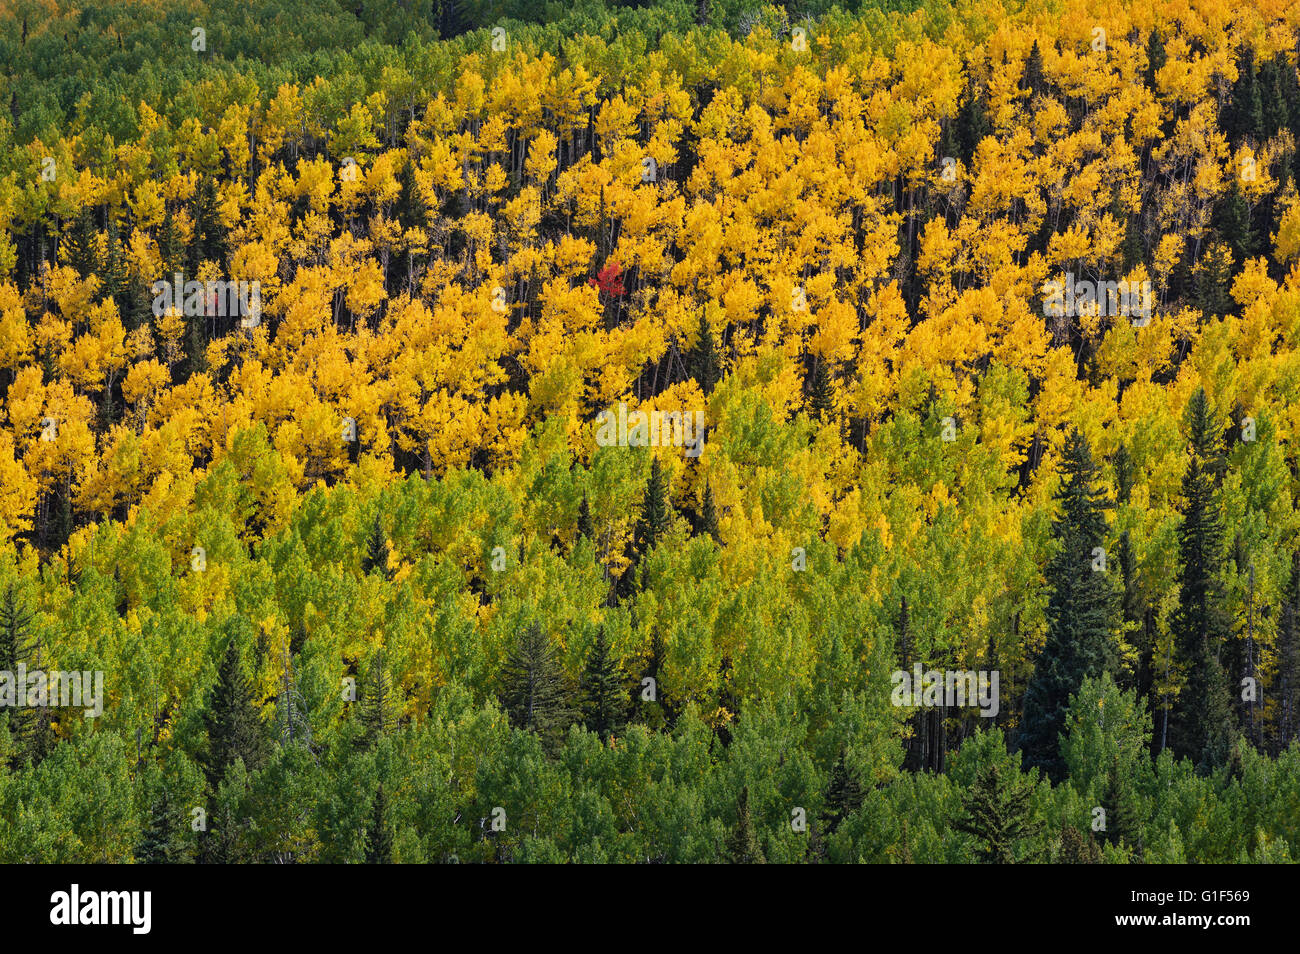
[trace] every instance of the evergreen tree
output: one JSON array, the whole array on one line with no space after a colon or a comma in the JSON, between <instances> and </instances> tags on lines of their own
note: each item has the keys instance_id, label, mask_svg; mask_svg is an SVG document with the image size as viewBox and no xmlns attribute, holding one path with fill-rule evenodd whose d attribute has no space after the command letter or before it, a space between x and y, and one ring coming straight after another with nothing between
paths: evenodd
<instances>
[{"instance_id":1,"label":"evergreen tree","mask_svg":"<svg viewBox=\"0 0 1300 954\"><path fill-rule=\"evenodd\" d=\"M817 360L811 383L809 405L812 415L819 421L826 422L830 420L833 413L834 398L833 384L828 359L822 358Z\"/></svg>"},{"instance_id":2,"label":"evergreen tree","mask_svg":"<svg viewBox=\"0 0 1300 954\"><path fill-rule=\"evenodd\" d=\"M1230 622L1225 607L1220 577L1223 548L1223 530L1218 493L1218 481L1222 466L1214 418L1204 389L1198 389L1190 400L1185 417L1192 457L1183 479L1182 524L1179 531L1179 598L1172 620L1176 658L1186 677L1170 724L1171 746L1176 756L1187 757L1201 766L1223 766L1229 761L1231 709L1226 681L1218 658L1229 634Z\"/></svg>"},{"instance_id":3,"label":"evergreen tree","mask_svg":"<svg viewBox=\"0 0 1300 954\"><path fill-rule=\"evenodd\" d=\"M578 537L594 540L594 527L588 498L584 493L579 509L577 525Z\"/></svg>"},{"instance_id":4,"label":"evergreen tree","mask_svg":"<svg viewBox=\"0 0 1300 954\"><path fill-rule=\"evenodd\" d=\"M116 219L110 216L108 225L104 259L100 266L103 294L112 297L118 304L120 309L124 309L127 303L128 276L124 253L121 245L119 228Z\"/></svg>"},{"instance_id":5,"label":"evergreen tree","mask_svg":"<svg viewBox=\"0 0 1300 954\"><path fill-rule=\"evenodd\" d=\"M635 573L643 557L652 550L658 541L667 531L671 523L672 508L668 496L668 489L658 457L652 457L651 471L644 495L641 514L634 528L629 551L630 561L618 583L619 597L628 598L635 590Z\"/></svg>"},{"instance_id":6,"label":"evergreen tree","mask_svg":"<svg viewBox=\"0 0 1300 954\"><path fill-rule=\"evenodd\" d=\"M1123 623L1129 640L1138 654L1138 660L1135 674L1135 684L1139 697L1145 698L1150 692L1153 676L1154 641L1147 625L1148 608L1141 588L1136 557L1129 530L1123 530L1118 541L1117 558L1120 568L1122 588L1121 605ZM1130 501L1133 482L1133 467L1130 453L1125 445L1121 443L1114 460L1117 506L1126 506Z\"/></svg>"},{"instance_id":7,"label":"evergreen tree","mask_svg":"<svg viewBox=\"0 0 1300 954\"><path fill-rule=\"evenodd\" d=\"M1300 736L1300 550L1293 554L1290 582L1283 598L1277 638L1277 667L1278 705L1274 751L1279 753Z\"/></svg>"},{"instance_id":8,"label":"evergreen tree","mask_svg":"<svg viewBox=\"0 0 1300 954\"><path fill-rule=\"evenodd\" d=\"M662 674L666 658L666 649L661 630L656 626L651 632L650 652L640 679L641 692L637 696L637 704L640 720L653 728L659 728L666 724L672 724L676 714L663 695ZM646 699L645 692L648 686L654 686L654 695L652 699Z\"/></svg>"},{"instance_id":9,"label":"evergreen tree","mask_svg":"<svg viewBox=\"0 0 1300 954\"><path fill-rule=\"evenodd\" d=\"M0 597L0 672L16 673L18 664L28 664L36 648L35 640L30 635L32 616L24 607L15 584L10 582ZM38 764L50 750L54 742L47 712L22 706L9 713L8 727L13 738L33 764ZM3 773L3 756L0 754L0 773ZM26 690L20 685L17 690L20 694Z\"/></svg>"},{"instance_id":10,"label":"evergreen tree","mask_svg":"<svg viewBox=\"0 0 1300 954\"><path fill-rule=\"evenodd\" d=\"M1064 864L1102 864L1102 853L1090 834L1086 835L1073 825L1067 824L1062 827L1060 839L1061 845L1058 861Z\"/></svg>"},{"instance_id":11,"label":"evergreen tree","mask_svg":"<svg viewBox=\"0 0 1300 954\"><path fill-rule=\"evenodd\" d=\"M1157 73L1165 64L1167 59L1163 39L1158 28L1153 28L1148 38L1147 51L1147 63L1144 75L1146 86L1153 91L1157 89Z\"/></svg>"},{"instance_id":12,"label":"evergreen tree","mask_svg":"<svg viewBox=\"0 0 1300 954\"><path fill-rule=\"evenodd\" d=\"M718 516L711 484L706 482L700 517L699 535L707 535L717 543L721 544L718 523Z\"/></svg>"},{"instance_id":13,"label":"evergreen tree","mask_svg":"<svg viewBox=\"0 0 1300 954\"><path fill-rule=\"evenodd\" d=\"M79 209L74 220L66 231L60 244L60 259L62 264L72 266L82 278L98 271L97 235L92 210L84 206Z\"/></svg>"},{"instance_id":14,"label":"evergreen tree","mask_svg":"<svg viewBox=\"0 0 1300 954\"><path fill-rule=\"evenodd\" d=\"M658 457L652 457L650 476L644 494L641 516L636 525L633 538L638 560L649 552L670 527L672 510L668 495L667 483Z\"/></svg>"},{"instance_id":15,"label":"evergreen tree","mask_svg":"<svg viewBox=\"0 0 1300 954\"><path fill-rule=\"evenodd\" d=\"M962 815L953 823L956 829L975 837L977 855L982 862L1004 864L1033 861L1041 852L1041 847L1034 844L1043 827L1031 805L1034 787L1030 780L1014 770L1008 771L997 762L989 762L981 768L972 787L962 796ZM1017 860L1018 847L1023 857Z\"/></svg>"},{"instance_id":16,"label":"evergreen tree","mask_svg":"<svg viewBox=\"0 0 1300 954\"><path fill-rule=\"evenodd\" d=\"M242 759L247 770L254 771L261 767L265 752L265 737L250 683L243 670L238 638L233 636L229 640L210 695L204 719L208 740L204 769L210 783L214 790L237 759Z\"/></svg>"},{"instance_id":17,"label":"evergreen tree","mask_svg":"<svg viewBox=\"0 0 1300 954\"><path fill-rule=\"evenodd\" d=\"M1233 306L1230 290L1232 282L1233 254L1231 248L1224 242L1214 242L1205 252L1197 264L1195 272L1195 303L1205 315L1220 316L1228 314Z\"/></svg>"},{"instance_id":18,"label":"evergreen tree","mask_svg":"<svg viewBox=\"0 0 1300 954\"><path fill-rule=\"evenodd\" d=\"M1221 125L1233 146L1237 146L1248 139L1257 144L1261 142L1264 128L1263 107L1252 45L1246 42L1241 48L1237 59L1238 77L1232 88L1228 105Z\"/></svg>"},{"instance_id":19,"label":"evergreen tree","mask_svg":"<svg viewBox=\"0 0 1300 954\"><path fill-rule=\"evenodd\" d=\"M738 820L727 843L726 856L728 862L734 864L764 864L766 860L763 850L753 826L749 806L748 786L742 788L738 802Z\"/></svg>"},{"instance_id":20,"label":"evergreen tree","mask_svg":"<svg viewBox=\"0 0 1300 954\"><path fill-rule=\"evenodd\" d=\"M164 210L164 216L159 228L157 239L159 255L163 265L165 275L170 276L181 268L183 261L183 248L169 208Z\"/></svg>"},{"instance_id":21,"label":"evergreen tree","mask_svg":"<svg viewBox=\"0 0 1300 954\"><path fill-rule=\"evenodd\" d=\"M1042 56L1036 39L1034 40L1023 69L1019 85L1021 89L1029 92L1031 97L1044 89L1044 82Z\"/></svg>"},{"instance_id":22,"label":"evergreen tree","mask_svg":"<svg viewBox=\"0 0 1300 954\"><path fill-rule=\"evenodd\" d=\"M1135 851L1139 851L1141 824L1126 775L1120 768L1119 759L1116 755L1109 769L1101 802L1105 810L1106 828L1101 834L1102 841L1117 846L1125 846Z\"/></svg>"},{"instance_id":23,"label":"evergreen tree","mask_svg":"<svg viewBox=\"0 0 1300 954\"><path fill-rule=\"evenodd\" d=\"M169 790L164 784L151 805L149 823L134 854L137 863L150 864L171 864L186 863L192 860Z\"/></svg>"},{"instance_id":24,"label":"evergreen tree","mask_svg":"<svg viewBox=\"0 0 1300 954\"><path fill-rule=\"evenodd\" d=\"M1100 474L1086 441L1074 430L1066 440L1063 465L1064 479L1055 496L1061 510L1053 525L1053 534L1060 547L1049 563L1046 574L1050 592L1047 610L1048 633L1026 693L1020 743L1027 767L1038 766L1055 782L1063 778L1065 770L1058 747L1070 698L1085 678L1117 669L1114 635L1118 621L1117 593L1108 569L1097 569L1095 551L1106 546L1109 528L1103 512L1104 498L1096 483Z\"/></svg>"},{"instance_id":25,"label":"evergreen tree","mask_svg":"<svg viewBox=\"0 0 1300 954\"><path fill-rule=\"evenodd\" d=\"M409 158L403 165L399 178L400 190L394 209L395 216L404 229L427 228L427 204L419 187L415 174L415 159Z\"/></svg>"},{"instance_id":26,"label":"evergreen tree","mask_svg":"<svg viewBox=\"0 0 1300 954\"><path fill-rule=\"evenodd\" d=\"M202 860L209 864L238 864L247 862L247 854L241 834L241 822L236 816L228 799L223 799L215 812L211 828L202 841Z\"/></svg>"},{"instance_id":27,"label":"evergreen tree","mask_svg":"<svg viewBox=\"0 0 1300 954\"><path fill-rule=\"evenodd\" d=\"M822 814L825 830L828 834L836 831L842 822L860 809L864 799L864 791L854 771L848 766L845 753L842 751L833 769L825 799L825 807Z\"/></svg>"},{"instance_id":28,"label":"evergreen tree","mask_svg":"<svg viewBox=\"0 0 1300 954\"><path fill-rule=\"evenodd\" d=\"M1250 210L1242 193L1236 177L1231 177L1229 188L1216 204L1212 217L1212 228L1232 252L1234 269L1242 264L1254 251L1254 240L1252 235Z\"/></svg>"},{"instance_id":29,"label":"evergreen tree","mask_svg":"<svg viewBox=\"0 0 1300 954\"><path fill-rule=\"evenodd\" d=\"M701 311L698 330L697 341L688 356L688 370L706 396L712 393L721 376L721 359L713 338L712 331L705 313Z\"/></svg>"},{"instance_id":30,"label":"evergreen tree","mask_svg":"<svg viewBox=\"0 0 1300 954\"><path fill-rule=\"evenodd\" d=\"M362 728L361 744L364 748L371 746L390 731L393 723L391 682L387 671L385 650L381 647L371 659L362 695L360 716Z\"/></svg>"},{"instance_id":31,"label":"evergreen tree","mask_svg":"<svg viewBox=\"0 0 1300 954\"><path fill-rule=\"evenodd\" d=\"M975 85L974 80L968 77L967 87L958 116L958 139L961 147L963 163L969 166L979 144L990 132L991 128L986 114L987 104L983 90Z\"/></svg>"},{"instance_id":32,"label":"evergreen tree","mask_svg":"<svg viewBox=\"0 0 1300 954\"><path fill-rule=\"evenodd\" d=\"M153 298L146 283L140 280L136 280L128 282L127 291L126 320L125 325L128 331L133 331L151 322Z\"/></svg>"},{"instance_id":33,"label":"evergreen tree","mask_svg":"<svg viewBox=\"0 0 1300 954\"><path fill-rule=\"evenodd\" d=\"M1125 236L1120 248L1125 274L1144 262L1145 248L1142 237L1141 216L1126 213L1122 216L1125 223Z\"/></svg>"},{"instance_id":34,"label":"evergreen tree","mask_svg":"<svg viewBox=\"0 0 1300 954\"><path fill-rule=\"evenodd\" d=\"M19 663L26 663L34 646L29 633L33 615L25 610L15 584L11 582L5 588L3 595L0 599L0 671L15 672Z\"/></svg>"},{"instance_id":35,"label":"evergreen tree","mask_svg":"<svg viewBox=\"0 0 1300 954\"><path fill-rule=\"evenodd\" d=\"M218 199L215 183L211 177L204 177L196 187L192 212L193 226L189 248L189 265L196 276L200 266L204 261L210 261L222 268L226 267L227 247L224 228L220 221L217 205Z\"/></svg>"},{"instance_id":36,"label":"evergreen tree","mask_svg":"<svg viewBox=\"0 0 1300 954\"><path fill-rule=\"evenodd\" d=\"M367 829L365 864L392 864L392 837L387 818L387 800L382 783L378 787L373 802L370 824Z\"/></svg>"},{"instance_id":37,"label":"evergreen tree","mask_svg":"<svg viewBox=\"0 0 1300 954\"><path fill-rule=\"evenodd\" d=\"M437 20L439 35L445 39L453 38L469 30L464 10L465 0L438 0L438 16Z\"/></svg>"},{"instance_id":38,"label":"evergreen tree","mask_svg":"<svg viewBox=\"0 0 1300 954\"><path fill-rule=\"evenodd\" d=\"M361 569L364 574L368 575L378 570L385 580L392 579L392 574L389 568L389 560L391 549L383 529L378 515L376 515L366 542L366 551L362 559Z\"/></svg>"},{"instance_id":39,"label":"evergreen tree","mask_svg":"<svg viewBox=\"0 0 1300 954\"><path fill-rule=\"evenodd\" d=\"M564 673L555 655L551 641L535 622L520 630L508 654L501 677L503 707L515 727L536 732L549 746L554 747L575 718L570 705L570 690Z\"/></svg>"},{"instance_id":40,"label":"evergreen tree","mask_svg":"<svg viewBox=\"0 0 1300 954\"><path fill-rule=\"evenodd\" d=\"M1285 82L1286 71L1289 65L1284 54L1280 53L1260 66L1259 81L1263 110L1263 135L1267 140L1290 126L1290 109Z\"/></svg>"},{"instance_id":41,"label":"evergreen tree","mask_svg":"<svg viewBox=\"0 0 1300 954\"><path fill-rule=\"evenodd\" d=\"M584 724L589 730L607 738L622 728L627 706L627 699L617 662L611 657L603 626L597 629L596 640L588 656L580 682L582 694L582 711Z\"/></svg>"}]
</instances>

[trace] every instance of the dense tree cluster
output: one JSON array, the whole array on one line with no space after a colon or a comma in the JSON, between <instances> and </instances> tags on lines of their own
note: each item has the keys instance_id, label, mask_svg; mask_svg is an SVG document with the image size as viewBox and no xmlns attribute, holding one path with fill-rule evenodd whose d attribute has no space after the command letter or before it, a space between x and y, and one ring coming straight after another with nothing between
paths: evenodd
<instances>
[{"instance_id":1,"label":"dense tree cluster","mask_svg":"<svg viewBox=\"0 0 1300 954\"><path fill-rule=\"evenodd\" d=\"M84 10L53 0L0 10L0 333L0 667L104 672L104 714L41 704L0 709L0 861L1202 861L1286 861L1300 850L1300 523L1294 510L1300 422L1300 6L1197 0L962 3L554 5L473 2L249 3L200 23L190 4L124 2ZM913 668L1001 673L997 717L966 707L892 705L891 673ZM598 414L702 419L701 443L602 441ZM1109 299L1048 308L1052 283L1149 287L1150 313L1116 313ZM216 290L222 282L257 284L257 306Z\"/></svg>"}]
</instances>

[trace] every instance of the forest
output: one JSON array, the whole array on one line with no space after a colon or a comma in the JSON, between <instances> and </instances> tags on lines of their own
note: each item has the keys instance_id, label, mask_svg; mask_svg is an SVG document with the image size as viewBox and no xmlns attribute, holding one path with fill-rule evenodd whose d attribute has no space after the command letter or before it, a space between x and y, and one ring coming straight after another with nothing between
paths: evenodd
<instances>
[{"instance_id":1,"label":"forest","mask_svg":"<svg viewBox=\"0 0 1300 954\"><path fill-rule=\"evenodd\" d=\"M1291 863L1300 848L1300 15L1292 0L790 0L529 1L519 0L0 1L0 300L0 863Z\"/></svg>"}]
</instances>

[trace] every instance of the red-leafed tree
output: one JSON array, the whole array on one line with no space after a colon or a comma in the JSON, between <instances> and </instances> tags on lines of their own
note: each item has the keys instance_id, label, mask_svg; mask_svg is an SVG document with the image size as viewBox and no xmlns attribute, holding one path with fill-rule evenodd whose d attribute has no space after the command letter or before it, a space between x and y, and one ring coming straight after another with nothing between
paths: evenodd
<instances>
[{"instance_id":1,"label":"red-leafed tree","mask_svg":"<svg viewBox=\"0 0 1300 954\"><path fill-rule=\"evenodd\" d=\"M622 282L623 270L617 262L612 261L597 273L597 277L588 281L589 285L597 288L603 297L620 297L624 295L626 290Z\"/></svg>"}]
</instances>

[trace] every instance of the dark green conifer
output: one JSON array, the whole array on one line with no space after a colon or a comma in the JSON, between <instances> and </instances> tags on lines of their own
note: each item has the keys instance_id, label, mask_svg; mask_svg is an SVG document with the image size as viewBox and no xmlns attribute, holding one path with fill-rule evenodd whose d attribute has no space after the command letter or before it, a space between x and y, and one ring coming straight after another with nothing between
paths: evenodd
<instances>
[{"instance_id":1,"label":"dark green conifer","mask_svg":"<svg viewBox=\"0 0 1300 954\"><path fill-rule=\"evenodd\" d=\"M738 802L738 819L727 845L727 861L733 864L764 864L766 860L762 847L753 826L749 805L748 786L742 788Z\"/></svg>"},{"instance_id":2,"label":"dark green conifer","mask_svg":"<svg viewBox=\"0 0 1300 954\"><path fill-rule=\"evenodd\" d=\"M1026 692L1020 742L1027 767L1039 766L1055 782L1064 777L1065 767L1059 754L1059 735L1063 729L1070 698L1086 678L1117 669L1115 633L1119 625L1117 593L1105 554L1109 529L1104 513L1104 494L1097 485L1101 473L1084 439L1076 430L1067 437L1062 468L1065 476L1055 496L1061 510L1052 527L1059 548L1048 565L1046 576L1050 590L1047 611L1048 633Z\"/></svg>"},{"instance_id":3,"label":"dark green conifer","mask_svg":"<svg viewBox=\"0 0 1300 954\"><path fill-rule=\"evenodd\" d=\"M503 706L514 726L536 732L551 749L557 746L563 734L574 721L568 681L555 655L552 642L537 623L532 623L520 630L508 654L501 676Z\"/></svg>"},{"instance_id":4,"label":"dark green conifer","mask_svg":"<svg viewBox=\"0 0 1300 954\"><path fill-rule=\"evenodd\" d=\"M624 723L628 700L617 661L611 656L603 626L597 629L595 642L587 658L580 682L583 720L586 728L606 738L613 733L620 731Z\"/></svg>"},{"instance_id":5,"label":"dark green conifer","mask_svg":"<svg viewBox=\"0 0 1300 954\"><path fill-rule=\"evenodd\" d=\"M975 837L977 855L982 862L1002 864L1033 861L1041 852L1041 846L1034 844L1044 826L1034 813L1032 802L1034 786L1029 779L996 763L988 763L981 768L972 787L962 796L962 815L955 821L954 828Z\"/></svg>"},{"instance_id":6,"label":"dark green conifer","mask_svg":"<svg viewBox=\"0 0 1300 954\"><path fill-rule=\"evenodd\" d=\"M1179 531L1179 598L1172 619L1176 658L1186 677L1170 722L1170 744L1176 756L1189 758L1203 768L1228 764L1232 737L1230 704L1226 680L1218 660L1230 632L1230 619L1225 607L1221 576L1223 552L1223 530L1218 484L1223 465L1214 414L1203 389L1197 389L1190 401L1184 418L1191 458L1183 479L1182 524Z\"/></svg>"},{"instance_id":7,"label":"dark green conifer","mask_svg":"<svg viewBox=\"0 0 1300 954\"><path fill-rule=\"evenodd\" d=\"M238 639L233 635L229 640L209 696L204 720L208 738L203 768L214 791L232 764L241 758L249 772L261 767L265 753L265 735L251 685L243 669Z\"/></svg>"},{"instance_id":8,"label":"dark green conifer","mask_svg":"<svg viewBox=\"0 0 1300 954\"><path fill-rule=\"evenodd\" d=\"M392 864L392 836L387 817L387 799L381 782L373 800L371 818L367 830L365 864Z\"/></svg>"}]
</instances>

